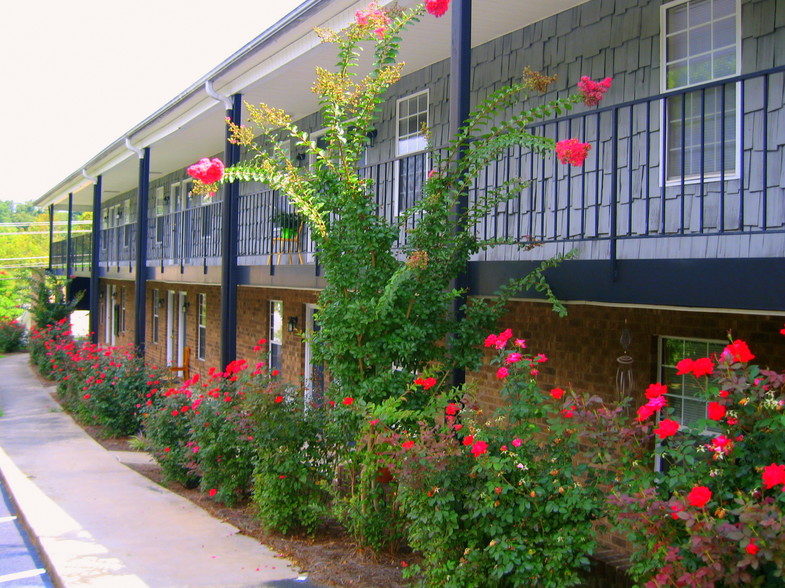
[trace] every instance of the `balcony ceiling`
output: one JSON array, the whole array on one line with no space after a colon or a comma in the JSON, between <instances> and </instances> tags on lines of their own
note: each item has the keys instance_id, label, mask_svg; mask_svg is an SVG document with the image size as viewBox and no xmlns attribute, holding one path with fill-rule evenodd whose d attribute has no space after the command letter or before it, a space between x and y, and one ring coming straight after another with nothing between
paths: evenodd
<instances>
[{"instance_id":1,"label":"balcony ceiling","mask_svg":"<svg viewBox=\"0 0 785 588\"><path fill-rule=\"evenodd\" d=\"M241 92L245 101L256 104L262 102L287 110L295 119L316 111L319 106L310 88L314 78L314 66L330 67L335 54L329 45L321 44L313 31L314 27L341 28L353 20L354 11L368 4L351 0L322 0L303 13L293 13L294 17L283 21L275 32L262 35L128 133L134 147L151 147L151 180L191 164L201 157L222 154L224 147L224 106L207 96L203 88L205 80L211 80L218 92L228 95ZM473 2L472 45L476 46L582 3L587 0L483 0ZM400 57L406 62L405 72L413 72L450 56L450 19L448 13L443 19L424 18L405 33ZM138 158L124 146L124 138L120 138L85 165L89 175L103 175L103 197L105 201L136 187L138 182ZM40 206L55 204L58 209L66 206L68 193L73 191L75 210L89 210L92 205L92 185L78 170L37 201ZM412 0L398 2L406 8L415 4Z\"/></svg>"}]
</instances>

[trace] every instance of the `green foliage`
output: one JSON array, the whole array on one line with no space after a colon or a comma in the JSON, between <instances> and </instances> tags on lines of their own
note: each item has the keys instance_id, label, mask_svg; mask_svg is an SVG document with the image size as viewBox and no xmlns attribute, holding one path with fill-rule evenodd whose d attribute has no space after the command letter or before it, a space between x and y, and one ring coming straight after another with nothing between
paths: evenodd
<instances>
[{"instance_id":1,"label":"green foliage","mask_svg":"<svg viewBox=\"0 0 785 588\"><path fill-rule=\"evenodd\" d=\"M313 533L329 509L329 495L328 487L333 464L323 431L327 408L315 406L305 409L300 394L270 389L248 398L254 417L258 451L254 479L253 500L265 527L284 534L304 532L308 534Z\"/></svg>"},{"instance_id":2,"label":"green foliage","mask_svg":"<svg viewBox=\"0 0 785 588\"><path fill-rule=\"evenodd\" d=\"M49 242L48 227L49 217L48 213L42 213L30 203L16 203L9 201L0 201L0 239L0 316L8 316L16 319L22 314L28 290L26 286L31 266L44 266L48 252ZM64 220L64 213L56 213L55 220Z\"/></svg>"},{"instance_id":3,"label":"green foliage","mask_svg":"<svg viewBox=\"0 0 785 588\"><path fill-rule=\"evenodd\" d=\"M24 326L13 319L6 318L0 319L0 353L6 353L20 351L25 348L26 340L26 332Z\"/></svg>"},{"instance_id":4,"label":"green foliage","mask_svg":"<svg viewBox=\"0 0 785 588\"><path fill-rule=\"evenodd\" d=\"M37 270L32 272L28 282L28 286L30 310L35 325L41 328L57 323L68 317L76 307L85 292L80 292L69 299L67 292L68 280L43 270Z\"/></svg>"},{"instance_id":5,"label":"green foliage","mask_svg":"<svg viewBox=\"0 0 785 588\"><path fill-rule=\"evenodd\" d=\"M583 455L582 439L573 421L577 412L590 412L597 399L571 397L560 401L541 391L531 373L543 357L525 354L521 347L500 353L496 361L508 368L503 393L507 404L490 419L462 405L472 406L468 397L460 403L442 401L439 405L445 417L434 425L424 420L417 431L407 435L391 435L390 445L399 481L399 500L408 520L406 527L410 546L424 555L422 565L412 567L410 573L429 586L468 586L493 584L503 586L567 586L579 584L595 544L592 522L604 514L604 498L587 457Z\"/></svg>"},{"instance_id":6,"label":"green foliage","mask_svg":"<svg viewBox=\"0 0 785 588\"><path fill-rule=\"evenodd\" d=\"M477 240L473 226L498 205L517 196L524 183L515 177L466 210L458 210L461 197L484 168L515 144L543 154L553 149L554 141L530 134L525 128L530 122L566 111L579 97L573 96L513 114L527 85L521 82L501 89L481 102L445 150L430 154L434 165L418 202L395 219L387 219L376 200L374 185L358 168L388 88L400 78L402 65L396 61L403 31L423 14L422 6L409 10L387 9L383 36L367 24L357 23L340 32L319 31L324 39L336 45L338 55L334 71L318 69L313 91L318 95L325 132L318 143L299 129L283 111L263 105L249 107L249 117L255 127L230 125L234 141L248 148L249 160L226 169L224 181L261 181L282 192L309 226L327 285L320 295L319 332L312 336L317 359L326 362L336 386L355 397L375 404L398 396L427 365L444 372L474 367L479 363L478 334L490 330L503 311L512 287L496 301L474 300L464 318L454 316L453 307L466 293L454 290L450 283L464 271L471 256L498 243ZM541 268L530 280L517 280L515 289L532 288L544 292L560 312L565 312L545 282ZM306 168L297 168L283 149L281 139L287 139L314 164ZM373 42L373 63L366 77L357 76L360 55ZM397 245L404 234L405 245Z\"/></svg>"},{"instance_id":7,"label":"green foliage","mask_svg":"<svg viewBox=\"0 0 785 588\"><path fill-rule=\"evenodd\" d=\"M710 362L708 384L703 374L695 380L710 408L712 418L702 419L672 435L661 428L667 417L672 418L672 409L662 409L656 451L665 466L661 472L655 473L649 461L644 468L631 461L619 470L619 483L613 497L619 528L625 531L635 547L632 572L639 580L658 586L782 586L785 569L785 492L785 465L783 458L785 447L785 376L747 363L754 358L743 342L735 341L720 356L701 360ZM708 499L703 505L692 493L708 491ZM691 373L690 364L681 363L681 373ZM640 426L643 432L649 433L648 416Z\"/></svg>"}]
</instances>

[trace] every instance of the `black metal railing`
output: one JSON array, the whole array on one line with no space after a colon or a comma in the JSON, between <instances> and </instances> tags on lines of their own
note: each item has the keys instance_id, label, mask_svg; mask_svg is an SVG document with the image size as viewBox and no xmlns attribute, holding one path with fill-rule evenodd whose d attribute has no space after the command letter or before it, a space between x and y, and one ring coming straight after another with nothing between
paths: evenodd
<instances>
[{"instance_id":1,"label":"black metal railing","mask_svg":"<svg viewBox=\"0 0 785 588\"><path fill-rule=\"evenodd\" d=\"M92 266L92 251L91 247L92 241L92 235L88 233L77 235L72 237L71 248L71 269L74 271L90 271ZM67 266L67 240L52 243L51 268L65 270Z\"/></svg>"},{"instance_id":2,"label":"black metal railing","mask_svg":"<svg viewBox=\"0 0 785 588\"><path fill-rule=\"evenodd\" d=\"M148 220L148 241L147 254L149 263L164 265L209 265L216 264L220 261L221 250L222 201L211 201L204 205L154 217Z\"/></svg>"},{"instance_id":3,"label":"black metal railing","mask_svg":"<svg viewBox=\"0 0 785 588\"><path fill-rule=\"evenodd\" d=\"M755 234L785 231L785 206L782 202L781 164L785 157L784 100L785 66L601 108L531 125L532 133L557 140L575 137L592 145L587 158L580 168L560 163L555 156L540 157L520 147L512 147L485 167L469 189L469 205L480 203L514 177L526 181L524 188L478 221L473 230L479 239L512 242L574 243L596 241L607 244L599 255L615 259L617 244L625 240L645 238ZM238 198L238 263L249 265L269 263L312 263L315 248L307 227L286 236L277 219L280 212L291 212L291 205L276 191L265 189ZM148 263L192 265L221 263L221 201L149 219ZM421 153L361 167L361 175L372 180L380 214L392 222L420 198L423 184L432 165L429 154ZM134 224L102 231L102 265L131 263ZM398 245L404 245L408 230L418 219L412 215L402 229ZM657 254L667 258L685 254L683 250L662 248Z\"/></svg>"},{"instance_id":4,"label":"black metal railing","mask_svg":"<svg viewBox=\"0 0 785 588\"><path fill-rule=\"evenodd\" d=\"M487 166L471 191L471 200L476 202L511 177L521 177L530 182L518 197L498 207L476 227L477 235L484 239L555 241L608 240L654 237L715 235L780 231L785 230L785 215L780 200L782 177L770 171L772 162L782 162L785 127L777 123L783 115L783 67L607 107L532 125L535 134L557 140L575 137L592 145L584 166L574 167L559 163L555 157L538 157L517 147Z\"/></svg>"}]
</instances>

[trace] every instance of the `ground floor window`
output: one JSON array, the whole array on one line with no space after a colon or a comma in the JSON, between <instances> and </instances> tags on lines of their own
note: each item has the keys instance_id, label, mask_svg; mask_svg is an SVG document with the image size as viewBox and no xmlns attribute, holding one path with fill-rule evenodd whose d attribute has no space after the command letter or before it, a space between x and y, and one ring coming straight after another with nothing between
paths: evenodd
<instances>
[{"instance_id":1,"label":"ground floor window","mask_svg":"<svg viewBox=\"0 0 785 588\"><path fill-rule=\"evenodd\" d=\"M159 289L153 289L152 294L153 298L152 303L152 339L153 343L158 344L159 342L159 309L161 301Z\"/></svg>"},{"instance_id":2,"label":"ground floor window","mask_svg":"<svg viewBox=\"0 0 785 588\"><path fill-rule=\"evenodd\" d=\"M707 377L703 376L699 382L691 375L677 375L676 364L684 358L697 359L705 357L718 356L723 350L726 344L720 341L687 339L666 337L660 337L659 368L660 382L667 386L668 390L666 394L668 406L674 409L672 418L677 421L683 426L688 426L696 421L707 417L707 401L701 396L701 390L707 385Z\"/></svg>"}]
</instances>

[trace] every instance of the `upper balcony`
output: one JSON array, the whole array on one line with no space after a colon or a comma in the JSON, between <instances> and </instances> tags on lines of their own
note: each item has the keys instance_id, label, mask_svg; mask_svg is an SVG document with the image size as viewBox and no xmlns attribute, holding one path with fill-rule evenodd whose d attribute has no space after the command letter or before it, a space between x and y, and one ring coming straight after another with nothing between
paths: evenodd
<instances>
[{"instance_id":1,"label":"upper balcony","mask_svg":"<svg viewBox=\"0 0 785 588\"><path fill-rule=\"evenodd\" d=\"M595 260L771 258L781 256L785 246L785 164L785 109L783 105L783 67L602 108L532 125L534 133L557 140L575 136L591 144L590 154L581 168L560 164L555 157L539 158L520 148L513 148L486 168L469 190L469 202L479 201L510 178L521 177L529 183L516 197L498 207L473 228L478 238L506 242L479 255L477 261L516 261L540 259L576 248L581 259ZM200 206L148 218L148 266L208 266L221 264L222 201L216 200ZM239 200L238 264L249 266L315 263L316 252L307 227L285 236L273 221L278 211L291 209L282 195L265 189L242 195ZM360 172L373 179L380 213L391 221L417 199L430 167L428 154L423 153L365 166ZM133 268L135 225L129 224L101 231L101 266ZM534 241L543 245L525 252L516 246ZM86 248L71 247L76 260ZM64 265L64 257L52 261Z\"/></svg>"}]
</instances>

